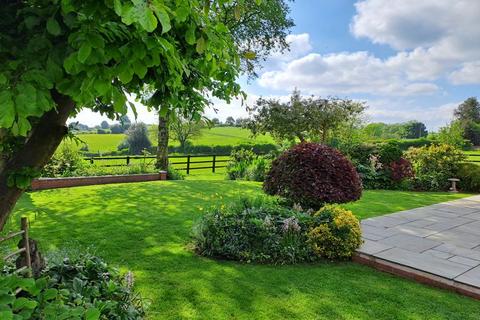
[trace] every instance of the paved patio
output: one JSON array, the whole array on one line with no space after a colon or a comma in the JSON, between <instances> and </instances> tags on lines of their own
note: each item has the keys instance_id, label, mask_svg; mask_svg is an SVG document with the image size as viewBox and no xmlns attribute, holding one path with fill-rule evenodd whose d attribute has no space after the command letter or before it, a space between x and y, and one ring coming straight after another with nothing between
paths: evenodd
<instances>
[{"instance_id":1,"label":"paved patio","mask_svg":"<svg viewBox=\"0 0 480 320\"><path fill-rule=\"evenodd\" d=\"M355 260L382 270L410 278L433 285L454 290L480 299L480 195L467 198L400 212L374 218L366 219L361 222L364 244L358 251Z\"/></svg>"}]
</instances>

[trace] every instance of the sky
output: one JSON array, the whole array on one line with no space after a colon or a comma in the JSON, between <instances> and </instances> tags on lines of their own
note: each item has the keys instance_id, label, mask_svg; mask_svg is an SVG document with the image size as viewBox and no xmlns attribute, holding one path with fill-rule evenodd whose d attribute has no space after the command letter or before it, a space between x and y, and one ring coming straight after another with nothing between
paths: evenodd
<instances>
[{"instance_id":1,"label":"sky","mask_svg":"<svg viewBox=\"0 0 480 320\"><path fill-rule=\"evenodd\" d=\"M283 54L274 53L263 65L258 78L250 81L243 77L238 80L248 97L245 105L252 105L260 96L286 100L293 89L298 88L304 95L333 96L363 101L368 105L367 114L368 121L393 123L415 120L423 121L429 130L435 130L451 121L454 108L466 98L480 95L480 0L296 0L291 6L291 16L296 24L288 38L291 50ZM213 107L206 111L206 116L210 118L216 117L222 120L229 116L236 118L249 116L244 105L238 100L228 104L214 99ZM90 125L96 125L105 119L88 111L82 111L74 120ZM137 120L149 123L156 123L156 116L146 111L144 107L138 106L139 115Z\"/></svg>"}]
</instances>

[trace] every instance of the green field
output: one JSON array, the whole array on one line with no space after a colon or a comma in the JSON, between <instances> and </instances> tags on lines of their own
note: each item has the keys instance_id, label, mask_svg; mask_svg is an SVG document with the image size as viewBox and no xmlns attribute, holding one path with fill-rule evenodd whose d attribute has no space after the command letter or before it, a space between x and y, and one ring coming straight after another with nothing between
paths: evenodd
<instances>
[{"instance_id":1,"label":"green field","mask_svg":"<svg viewBox=\"0 0 480 320\"><path fill-rule=\"evenodd\" d=\"M167 181L163 182L120 184L50 190L25 194L19 202L8 226L17 225L20 215L28 215L31 221L31 236L39 241L44 251L69 247L73 250L82 250L93 245L96 253L124 271L133 270L137 289L149 303L148 319L444 319L457 320L478 319L480 308L478 301L450 292L429 287L350 262L338 263L328 262L287 266L258 265L215 260L197 256L188 247L192 225L211 205L232 201L240 196L261 194L261 186L257 183L226 181ZM362 200L348 206L361 218L386 214L396 210L407 209L466 196L461 194L382 191L366 191Z\"/></svg>"},{"instance_id":2,"label":"green field","mask_svg":"<svg viewBox=\"0 0 480 320\"><path fill-rule=\"evenodd\" d=\"M269 136L265 136L261 135L252 139L250 130L236 127L216 127L210 129L206 128L202 130L201 135L192 139L193 145L207 145L211 146L220 145L236 145L244 143L274 143L274 140ZM87 144L90 152L96 153L97 152L102 153L116 151L119 144L124 140L125 136L124 134L95 134L77 134L78 138ZM155 146L157 144L156 137L155 127L152 126L149 130L151 143ZM168 145L176 146L180 144L172 139Z\"/></svg>"}]
</instances>

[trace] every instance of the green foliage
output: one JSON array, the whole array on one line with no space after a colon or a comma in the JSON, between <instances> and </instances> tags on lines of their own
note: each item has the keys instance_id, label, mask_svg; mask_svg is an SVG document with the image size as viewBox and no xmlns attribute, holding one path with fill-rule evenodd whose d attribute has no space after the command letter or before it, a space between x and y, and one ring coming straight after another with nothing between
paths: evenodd
<instances>
[{"instance_id":1,"label":"green foliage","mask_svg":"<svg viewBox=\"0 0 480 320\"><path fill-rule=\"evenodd\" d=\"M70 143L64 143L55 153L48 163L44 166L42 173L41 172L42 177L60 177L75 176L82 173L85 166L85 161L84 163L83 157L76 147Z\"/></svg>"},{"instance_id":2,"label":"green foliage","mask_svg":"<svg viewBox=\"0 0 480 320\"><path fill-rule=\"evenodd\" d=\"M458 121L463 129L463 137L468 140L474 145L480 145L480 104L475 97L470 97L457 107L457 108L454 112L455 120Z\"/></svg>"},{"instance_id":3,"label":"green foliage","mask_svg":"<svg viewBox=\"0 0 480 320\"><path fill-rule=\"evenodd\" d=\"M380 146L378 155L379 157L380 162L386 165L387 165L398 160L402 157L403 153L401 149L399 147L395 142L388 142Z\"/></svg>"},{"instance_id":4,"label":"green foliage","mask_svg":"<svg viewBox=\"0 0 480 320\"><path fill-rule=\"evenodd\" d=\"M458 148L464 148L468 146L469 141L464 139L464 129L460 121L452 121L449 126L441 127L436 137L439 143L444 144L451 145Z\"/></svg>"},{"instance_id":5,"label":"green foliage","mask_svg":"<svg viewBox=\"0 0 480 320\"><path fill-rule=\"evenodd\" d=\"M126 138L124 142L118 147L127 147L129 150L129 154L135 155L142 154L144 150L148 150L151 146L151 143L148 137L148 131L147 126L143 123L133 123L129 128L126 133Z\"/></svg>"},{"instance_id":6,"label":"green foliage","mask_svg":"<svg viewBox=\"0 0 480 320\"><path fill-rule=\"evenodd\" d=\"M330 205L322 208L312 216L322 222L311 227L307 235L308 239L308 243L312 246L313 252L319 256L325 257L329 259L336 259L341 260L351 258L362 243L360 225L359 220L355 217L351 211L335 206Z\"/></svg>"},{"instance_id":7,"label":"green foliage","mask_svg":"<svg viewBox=\"0 0 480 320\"><path fill-rule=\"evenodd\" d=\"M167 176L168 180L183 180L185 179L185 175L180 171L176 169L171 166L169 166L167 172Z\"/></svg>"},{"instance_id":8,"label":"green foliage","mask_svg":"<svg viewBox=\"0 0 480 320\"><path fill-rule=\"evenodd\" d=\"M73 260L67 258L56 264L51 265L43 271L39 279L23 278L13 275L0 275L0 288L2 295L0 302L0 319L80 319L92 320L101 319L143 319L145 314L142 300L133 290L133 276L130 272L125 280L116 271L108 267L104 261L97 257L86 255ZM16 294L16 289L21 289L20 294Z\"/></svg>"},{"instance_id":9,"label":"green foliage","mask_svg":"<svg viewBox=\"0 0 480 320\"><path fill-rule=\"evenodd\" d=\"M380 122L378 123L371 123L362 128L363 133L369 138L372 139L417 139L426 137L429 134L424 123L417 121L408 121L410 122L400 123L388 124Z\"/></svg>"},{"instance_id":10,"label":"green foliage","mask_svg":"<svg viewBox=\"0 0 480 320\"><path fill-rule=\"evenodd\" d=\"M345 259L350 257L359 246L361 242L359 223L352 213L343 209L330 207L314 215L304 211L299 207L287 208L268 198L242 199L226 207L222 206L206 214L194 228L194 240L196 251L201 255L224 258L248 262L254 262L287 264L314 261L322 258L335 259ZM321 232L326 229L330 232L328 235ZM322 250L326 245L329 250Z\"/></svg>"},{"instance_id":11,"label":"green foliage","mask_svg":"<svg viewBox=\"0 0 480 320\"><path fill-rule=\"evenodd\" d=\"M16 187L20 189L24 190L28 189L31 185L32 180L40 176L40 171L29 167L25 167L8 173L7 182L8 187Z\"/></svg>"},{"instance_id":12,"label":"green foliage","mask_svg":"<svg viewBox=\"0 0 480 320\"><path fill-rule=\"evenodd\" d=\"M405 132L403 138L410 139L416 139L428 136L428 132L424 123L417 121L409 121L404 124Z\"/></svg>"},{"instance_id":13,"label":"green foliage","mask_svg":"<svg viewBox=\"0 0 480 320\"><path fill-rule=\"evenodd\" d=\"M415 187L422 190L430 190L434 191L443 190L447 190L450 184L448 180L450 178L454 178L458 170L460 165L466 158L465 154L460 150L450 145L432 145L419 148L410 148L406 154L406 158L411 161L416 176L415 181Z\"/></svg>"},{"instance_id":14,"label":"green foliage","mask_svg":"<svg viewBox=\"0 0 480 320\"><path fill-rule=\"evenodd\" d=\"M226 170L228 180L264 181L265 176L269 169L271 161L267 160L265 157L259 156L250 149L237 149L232 151Z\"/></svg>"},{"instance_id":15,"label":"green foliage","mask_svg":"<svg viewBox=\"0 0 480 320\"><path fill-rule=\"evenodd\" d=\"M480 193L480 166L476 163L462 163L459 167L457 173L455 177L461 180L458 183L458 188L462 191L467 192L471 192Z\"/></svg>"},{"instance_id":16,"label":"green foliage","mask_svg":"<svg viewBox=\"0 0 480 320\"><path fill-rule=\"evenodd\" d=\"M272 99L268 100L261 98L257 100L253 115L253 119L248 122L246 127L251 130L254 135L270 133L277 141L286 140L294 141L297 139L302 142L308 140L326 142L331 136L340 126L355 120L360 117L365 109L365 105L351 100L344 100L333 98L325 99L312 97L306 98L301 97L299 91L294 91L288 103L282 103L278 100Z\"/></svg>"}]
</instances>

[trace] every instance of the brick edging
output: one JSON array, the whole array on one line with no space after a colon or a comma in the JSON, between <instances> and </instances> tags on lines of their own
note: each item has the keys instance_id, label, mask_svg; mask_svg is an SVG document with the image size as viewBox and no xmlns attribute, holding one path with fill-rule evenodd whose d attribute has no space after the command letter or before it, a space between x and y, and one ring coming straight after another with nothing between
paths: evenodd
<instances>
[{"instance_id":1,"label":"brick edging","mask_svg":"<svg viewBox=\"0 0 480 320\"><path fill-rule=\"evenodd\" d=\"M372 267L378 270L392 274L431 286L456 292L463 295L468 296L475 299L480 300L480 288L472 286L425 272L417 269L380 259L366 254L356 253L352 259L354 262Z\"/></svg>"},{"instance_id":2,"label":"brick edging","mask_svg":"<svg viewBox=\"0 0 480 320\"><path fill-rule=\"evenodd\" d=\"M120 183L141 182L163 180L167 180L167 171L161 171L157 173L142 174L122 175L94 176L78 177L54 178L41 178L32 180L31 188L33 191L60 188L94 185L107 184Z\"/></svg>"}]
</instances>

